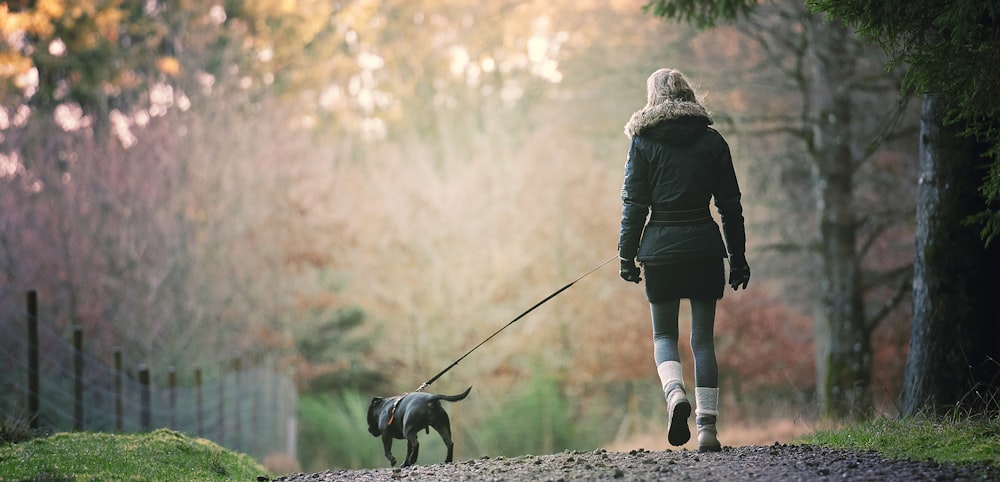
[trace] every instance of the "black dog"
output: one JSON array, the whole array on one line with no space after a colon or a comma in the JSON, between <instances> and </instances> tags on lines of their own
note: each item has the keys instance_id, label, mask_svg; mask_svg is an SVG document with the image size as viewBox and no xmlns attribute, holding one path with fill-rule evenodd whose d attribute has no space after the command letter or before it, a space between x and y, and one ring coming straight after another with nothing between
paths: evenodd
<instances>
[{"instance_id":1,"label":"black dog","mask_svg":"<svg viewBox=\"0 0 1000 482\"><path fill-rule=\"evenodd\" d=\"M388 398L377 397L373 399L367 414L368 430L373 436L382 437L386 457L394 467L397 461L390 451L393 438L407 440L407 453L403 467L413 465L417 461L419 446L417 435L420 430L434 428L441 436L447 448L446 464L452 462L453 454L453 443L451 434L449 417L440 404L441 400L456 402L465 399L472 389L471 385L467 390L457 395L430 394L419 392Z\"/></svg>"}]
</instances>

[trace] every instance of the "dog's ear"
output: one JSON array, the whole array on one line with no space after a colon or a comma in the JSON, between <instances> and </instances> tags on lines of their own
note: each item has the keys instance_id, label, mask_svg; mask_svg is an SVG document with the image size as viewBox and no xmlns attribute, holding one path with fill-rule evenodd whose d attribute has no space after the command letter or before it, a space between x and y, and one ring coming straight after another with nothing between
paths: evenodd
<instances>
[{"instance_id":1,"label":"dog's ear","mask_svg":"<svg viewBox=\"0 0 1000 482\"><path fill-rule=\"evenodd\" d=\"M380 405L384 399L380 397L374 397L370 405L370 409L376 407Z\"/></svg>"}]
</instances>

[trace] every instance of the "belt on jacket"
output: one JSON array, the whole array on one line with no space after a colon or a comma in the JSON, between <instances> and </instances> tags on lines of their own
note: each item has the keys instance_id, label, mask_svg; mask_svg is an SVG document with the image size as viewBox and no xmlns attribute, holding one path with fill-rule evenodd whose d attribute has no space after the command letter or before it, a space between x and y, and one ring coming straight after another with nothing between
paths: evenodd
<instances>
[{"instance_id":1,"label":"belt on jacket","mask_svg":"<svg viewBox=\"0 0 1000 482\"><path fill-rule=\"evenodd\" d=\"M654 225L676 225L674 226L699 224L712 219L708 206L689 210L652 210L649 224Z\"/></svg>"}]
</instances>

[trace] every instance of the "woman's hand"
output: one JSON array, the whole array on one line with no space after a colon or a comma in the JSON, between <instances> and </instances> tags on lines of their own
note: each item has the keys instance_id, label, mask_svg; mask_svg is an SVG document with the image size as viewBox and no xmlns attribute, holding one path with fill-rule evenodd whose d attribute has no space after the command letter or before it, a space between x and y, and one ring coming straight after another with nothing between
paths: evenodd
<instances>
[{"instance_id":1,"label":"woman's hand","mask_svg":"<svg viewBox=\"0 0 1000 482\"><path fill-rule=\"evenodd\" d=\"M623 280L635 283L639 283L642 279L640 276L640 269L636 264L634 259L629 259L627 260L621 260L620 276Z\"/></svg>"},{"instance_id":2,"label":"woman's hand","mask_svg":"<svg viewBox=\"0 0 1000 482\"><path fill-rule=\"evenodd\" d=\"M742 285L742 289L746 289L750 278L750 269L748 264L744 255L740 254L741 255L732 255L730 258L730 269L729 284L735 292Z\"/></svg>"}]
</instances>

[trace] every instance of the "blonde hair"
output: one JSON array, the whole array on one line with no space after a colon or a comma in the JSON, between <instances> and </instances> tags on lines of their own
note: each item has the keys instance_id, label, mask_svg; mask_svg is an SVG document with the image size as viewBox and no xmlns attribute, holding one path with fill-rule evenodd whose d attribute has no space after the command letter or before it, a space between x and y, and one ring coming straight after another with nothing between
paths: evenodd
<instances>
[{"instance_id":1,"label":"blonde hair","mask_svg":"<svg viewBox=\"0 0 1000 482\"><path fill-rule=\"evenodd\" d=\"M687 78L678 70L666 68L661 68L650 75L647 80L647 107L651 107L657 105L667 102L686 102L699 103L693 88Z\"/></svg>"}]
</instances>

